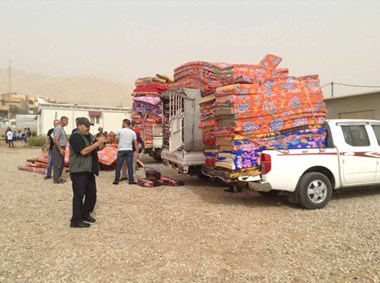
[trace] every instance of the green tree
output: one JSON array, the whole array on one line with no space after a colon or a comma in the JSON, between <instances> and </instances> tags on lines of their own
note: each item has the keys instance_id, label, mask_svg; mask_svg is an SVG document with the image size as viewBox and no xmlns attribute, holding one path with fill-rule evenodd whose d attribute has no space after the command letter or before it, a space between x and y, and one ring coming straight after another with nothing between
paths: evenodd
<instances>
[{"instance_id":1,"label":"green tree","mask_svg":"<svg viewBox=\"0 0 380 283\"><path fill-rule=\"evenodd\" d=\"M10 105L9 112L11 115L11 117L15 117L18 114L30 114L28 110L22 109L15 105Z\"/></svg>"}]
</instances>

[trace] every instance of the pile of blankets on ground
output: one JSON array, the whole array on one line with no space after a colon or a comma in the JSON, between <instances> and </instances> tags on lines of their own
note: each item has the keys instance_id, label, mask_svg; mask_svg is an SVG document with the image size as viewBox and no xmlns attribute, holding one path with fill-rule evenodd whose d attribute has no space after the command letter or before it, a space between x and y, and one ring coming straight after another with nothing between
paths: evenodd
<instances>
[{"instance_id":1,"label":"pile of blankets on ground","mask_svg":"<svg viewBox=\"0 0 380 283\"><path fill-rule=\"evenodd\" d=\"M220 176L226 179L236 179L239 175L254 174L259 172L260 154L264 149L272 149L283 150L297 148L305 148L326 147L326 131L323 127L326 111L318 76L314 75L301 77L293 77L288 75L288 69L277 68L282 58L269 54L257 65L198 62L189 62L175 69L175 86L200 89L202 94L200 101L200 127L203 133L203 142L206 147L204 151L205 161L208 166L204 168L204 172Z\"/></svg>"},{"instance_id":2,"label":"pile of blankets on ground","mask_svg":"<svg viewBox=\"0 0 380 283\"><path fill-rule=\"evenodd\" d=\"M144 167L145 174L145 178L138 178L136 183L140 186L150 188L160 186L183 186L184 184L181 180L177 180L166 176L162 176L160 172L155 169L151 167ZM99 163L102 170L114 170L116 165L117 157L117 144L106 146L103 150L98 152ZM28 159L25 165L18 166L19 170L32 172L46 175L47 171L48 163L48 152L43 152L39 157L32 159ZM67 173L69 170L69 156L70 152L69 145L67 145L65 151L64 169Z\"/></svg>"},{"instance_id":3,"label":"pile of blankets on ground","mask_svg":"<svg viewBox=\"0 0 380 283\"><path fill-rule=\"evenodd\" d=\"M101 170L111 170L115 169L117 157L117 144L113 145L106 146L102 151L98 151L98 156ZM28 171L36 173L45 174L47 173L48 161L48 152L43 152L39 157L27 160L26 164L18 166L18 169L24 171ZM70 152L69 145L67 145L65 151L65 158L64 162L65 170L69 172L69 156Z\"/></svg>"},{"instance_id":4,"label":"pile of blankets on ground","mask_svg":"<svg viewBox=\"0 0 380 283\"><path fill-rule=\"evenodd\" d=\"M132 111L132 120L136 123L135 127L140 129L141 135L145 144L145 148L149 149L153 147L153 143L154 137L161 137L163 132L162 125L162 115L163 111L161 98L158 97L161 93L171 88L172 80L166 76L157 74L157 77L148 77L140 78L135 81L135 88L132 94L133 98Z\"/></svg>"},{"instance_id":5,"label":"pile of blankets on ground","mask_svg":"<svg viewBox=\"0 0 380 283\"><path fill-rule=\"evenodd\" d=\"M182 181L174 179L171 178L166 176L162 176L160 172L155 169L151 167L144 167L145 173L145 178L138 178L137 183L139 186L152 188L153 187L164 185L171 186L183 186L184 184Z\"/></svg>"}]
</instances>

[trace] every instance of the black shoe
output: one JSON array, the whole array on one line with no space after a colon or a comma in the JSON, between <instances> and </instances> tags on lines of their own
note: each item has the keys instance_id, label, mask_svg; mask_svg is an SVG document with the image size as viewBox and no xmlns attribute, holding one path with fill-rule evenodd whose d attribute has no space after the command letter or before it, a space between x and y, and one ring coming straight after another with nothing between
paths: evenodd
<instances>
[{"instance_id":1,"label":"black shoe","mask_svg":"<svg viewBox=\"0 0 380 283\"><path fill-rule=\"evenodd\" d=\"M88 215L83 217L83 221L92 223L96 222L96 219L94 218L89 214Z\"/></svg>"},{"instance_id":2,"label":"black shoe","mask_svg":"<svg viewBox=\"0 0 380 283\"><path fill-rule=\"evenodd\" d=\"M59 182L54 181L54 184L63 184L64 182L62 179L58 181Z\"/></svg>"},{"instance_id":3,"label":"black shoe","mask_svg":"<svg viewBox=\"0 0 380 283\"><path fill-rule=\"evenodd\" d=\"M91 226L89 223L86 223L82 221L78 221L80 222L72 222L70 225L71 228L87 228Z\"/></svg>"},{"instance_id":4,"label":"black shoe","mask_svg":"<svg viewBox=\"0 0 380 283\"><path fill-rule=\"evenodd\" d=\"M114 181L113 183L114 185L118 185L119 183L119 181Z\"/></svg>"},{"instance_id":5,"label":"black shoe","mask_svg":"<svg viewBox=\"0 0 380 283\"><path fill-rule=\"evenodd\" d=\"M44 179L45 180L51 179L53 177L49 176L45 176Z\"/></svg>"},{"instance_id":6,"label":"black shoe","mask_svg":"<svg viewBox=\"0 0 380 283\"><path fill-rule=\"evenodd\" d=\"M137 184L137 182L129 182L129 184Z\"/></svg>"}]
</instances>

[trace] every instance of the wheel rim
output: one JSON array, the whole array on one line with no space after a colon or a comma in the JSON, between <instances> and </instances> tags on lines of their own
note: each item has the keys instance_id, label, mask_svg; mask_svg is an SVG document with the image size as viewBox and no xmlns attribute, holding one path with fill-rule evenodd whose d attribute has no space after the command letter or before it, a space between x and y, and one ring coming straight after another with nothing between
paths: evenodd
<instances>
[{"instance_id":1,"label":"wheel rim","mask_svg":"<svg viewBox=\"0 0 380 283\"><path fill-rule=\"evenodd\" d=\"M307 195L310 201L316 204L323 202L326 199L327 195L327 187L325 183L323 181L319 180L313 180L309 185L307 189Z\"/></svg>"}]
</instances>

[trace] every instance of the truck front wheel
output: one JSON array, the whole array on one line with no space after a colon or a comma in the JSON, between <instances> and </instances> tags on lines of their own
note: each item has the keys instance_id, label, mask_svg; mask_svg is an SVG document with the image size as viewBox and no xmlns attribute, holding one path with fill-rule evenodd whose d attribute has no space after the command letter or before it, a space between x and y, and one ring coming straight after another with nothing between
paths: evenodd
<instances>
[{"instance_id":1,"label":"truck front wheel","mask_svg":"<svg viewBox=\"0 0 380 283\"><path fill-rule=\"evenodd\" d=\"M299 202L302 207L309 209L320 209L325 207L331 198L332 192L332 186L330 180L324 175L320 173L314 172L309 172L302 176L298 184L297 189L299 196Z\"/></svg>"}]
</instances>

